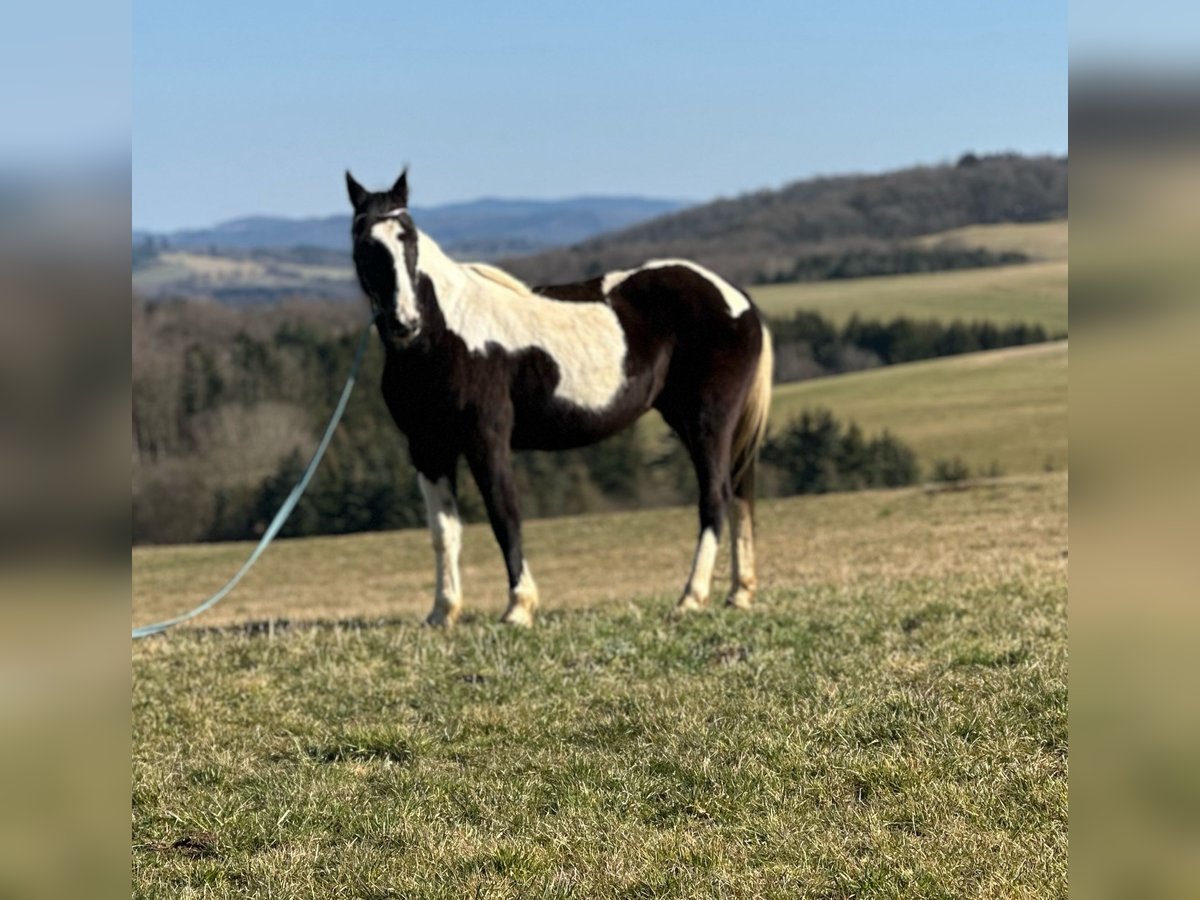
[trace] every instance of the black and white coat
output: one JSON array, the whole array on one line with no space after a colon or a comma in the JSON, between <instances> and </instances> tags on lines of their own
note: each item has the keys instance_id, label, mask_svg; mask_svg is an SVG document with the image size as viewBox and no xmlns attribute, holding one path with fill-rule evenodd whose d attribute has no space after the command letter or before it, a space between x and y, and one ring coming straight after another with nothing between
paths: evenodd
<instances>
[{"instance_id":1,"label":"black and white coat","mask_svg":"<svg viewBox=\"0 0 1200 900\"><path fill-rule=\"evenodd\" d=\"M458 562L462 532L455 499L457 462L464 457L481 492L508 571L510 601L502 621L530 625L539 594L522 552L520 516L511 463L513 450L574 448L594 443L625 428L650 409L657 409L687 447L699 482L700 533L694 563L677 609L694 609L707 603L718 544L729 507L734 534L733 583L727 602L736 608L748 606L756 586L752 526L755 461L764 434L771 387L771 342L760 315L747 296L707 269L685 260L661 260L575 284L530 288L501 270L481 264L458 264L415 225L408 211L407 173L384 193L367 192L347 172L347 186L354 210L353 245L358 279L371 302L386 353L382 392L392 417L407 439L426 503L437 563L436 594L429 624L452 624L462 611L462 593Z\"/></svg>"}]
</instances>

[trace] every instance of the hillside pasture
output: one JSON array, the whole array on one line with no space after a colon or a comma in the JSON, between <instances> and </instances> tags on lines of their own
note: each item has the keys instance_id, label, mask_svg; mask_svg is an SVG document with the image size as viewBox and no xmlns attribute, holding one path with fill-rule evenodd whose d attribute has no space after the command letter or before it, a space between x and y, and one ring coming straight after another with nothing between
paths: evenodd
<instances>
[{"instance_id":1,"label":"hillside pasture","mask_svg":"<svg viewBox=\"0 0 1200 900\"><path fill-rule=\"evenodd\" d=\"M839 325L856 315L861 318L887 320L902 316L919 319L934 319L947 322L955 319L1043 325L1051 335L1066 333L1068 318L1067 292L1068 272L1066 260L919 274L750 287L751 296L769 317L786 317L800 310L817 312Z\"/></svg>"},{"instance_id":2,"label":"hillside pasture","mask_svg":"<svg viewBox=\"0 0 1200 900\"><path fill-rule=\"evenodd\" d=\"M977 247L997 252L1012 251L1023 253L1033 261L1066 261L1068 257L1068 221L1064 219L1042 222L981 224L961 227L916 238L913 243L923 246L932 246L949 241L968 247Z\"/></svg>"},{"instance_id":3,"label":"hillside pasture","mask_svg":"<svg viewBox=\"0 0 1200 900\"><path fill-rule=\"evenodd\" d=\"M354 270L348 265L297 262L293 260L226 256L183 250L159 252L153 259L138 267L133 274L133 289L136 294L147 297L192 296L204 297L229 292L272 292L281 296L354 296Z\"/></svg>"},{"instance_id":4,"label":"hillside pasture","mask_svg":"<svg viewBox=\"0 0 1200 900\"><path fill-rule=\"evenodd\" d=\"M1068 343L1061 341L943 358L776 386L770 420L776 429L805 409L828 408L841 420L857 422L869 435L886 428L913 447L924 466L940 458L960 457L977 472L996 465L1007 474L1067 468Z\"/></svg>"},{"instance_id":5,"label":"hillside pasture","mask_svg":"<svg viewBox=\"0 0 1200 900\"><path fill-rule=\"evenodd\" d=\"M1058 474L1003 480L960 491L905 490L769 501L759 511L765 588L758 609L740 615L717 608L674 623L666 618L690 554L691 513L669 510L530 523L528 550L543 590L544 614L531 633L494 625L501 604L499 557L481 525L468 528L465 582L473 614L450 634L416 627L432 586L427 536L417 531L280 542L227 604L202 623L133 646L133 894L140 897L526 897L1065 896L1067 832L1066 477ZM134 551L135 621L188 606L247 548L186 547ZM278 615L292 619L292 627L237 628Z\"/></svg>"}]
</instances>

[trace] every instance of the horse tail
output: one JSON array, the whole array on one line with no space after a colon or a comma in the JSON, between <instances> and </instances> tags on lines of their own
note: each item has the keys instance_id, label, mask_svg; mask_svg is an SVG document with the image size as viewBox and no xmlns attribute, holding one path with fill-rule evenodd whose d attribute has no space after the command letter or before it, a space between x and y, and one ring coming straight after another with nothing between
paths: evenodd
<instances>
[{"instance_id":1,"label":"horse tail","mask_svg":"<svg viewBox=\"0 0 1200 900\"><path fill-rule=\"evenodd\" d=\"M735 494L742 496L744 492L738 490L744 481L752 488L757 456L766 436L772 389L773 359L772 338L764 323L762 327L762 345L753 381L736 426L732 444L732 484Z\"/></svg>"}]
</instances>

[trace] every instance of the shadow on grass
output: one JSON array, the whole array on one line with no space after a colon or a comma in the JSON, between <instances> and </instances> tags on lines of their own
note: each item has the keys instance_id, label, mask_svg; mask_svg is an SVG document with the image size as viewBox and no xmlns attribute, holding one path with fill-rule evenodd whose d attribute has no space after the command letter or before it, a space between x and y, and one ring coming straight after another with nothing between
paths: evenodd
<instances>
[{"instance_id":1,"label":"shadow on grass","mask_svg":"<svg viewBox=\"0 0 1200 900\"><path fill-rule=\"evenodd\" d=\"M322 745L309 746L305 751L306 755L317 762L326 763L383 761L395 764L406 765L412 762L415 757L415 752L405 741L383 737L359 736L344 736Z\"/></svg>"}]
</instances>

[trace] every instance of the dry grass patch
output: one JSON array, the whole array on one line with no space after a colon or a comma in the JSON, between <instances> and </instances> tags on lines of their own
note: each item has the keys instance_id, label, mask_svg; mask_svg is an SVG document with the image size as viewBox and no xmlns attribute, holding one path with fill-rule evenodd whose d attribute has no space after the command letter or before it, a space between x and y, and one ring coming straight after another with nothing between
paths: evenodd
<instances>
[{"instance_id":1,"label":"dry grass patch","mask_svg":"<svg viewBox=\"0 0 1200 900\"><path fill-rule=\"evenodd\" d=\"M1007 480L966 492L932 492L922 488L760 501L757 516L761 575L766 588L968 571L982 562L1058 553L1065 541L1065 475ZM418 623L428 611L433 596L433 555L426 531L414 530L276 541L235 592L197 623L204 626L273 619L318 619L385 618ZM542 595L543 611L628 603L631 598L672 595L681 589L691 561L696 525L694 510L677 508L526 522L525 547ZM230 543L165 547L144 547L133 550L133 622L142 624L182 612L219 587L240 566L252 545ZM465 528L462 568L467 610L498 616L506 606L507 581L500 555L486 523ZM728 578L727 540L717 566L714 594Z\"/></svg>"}]
</instances>

